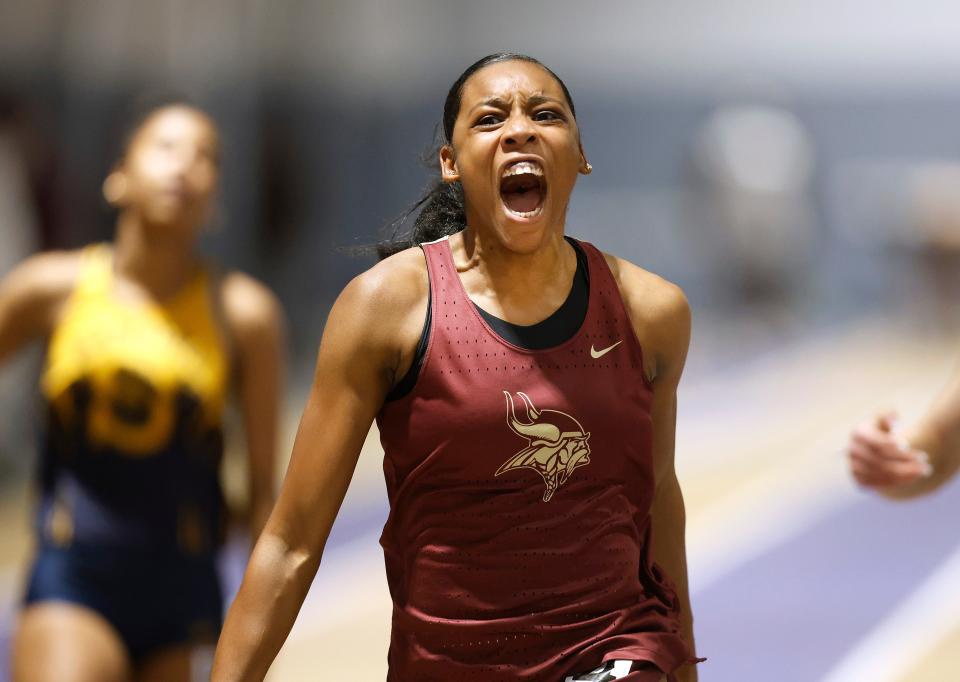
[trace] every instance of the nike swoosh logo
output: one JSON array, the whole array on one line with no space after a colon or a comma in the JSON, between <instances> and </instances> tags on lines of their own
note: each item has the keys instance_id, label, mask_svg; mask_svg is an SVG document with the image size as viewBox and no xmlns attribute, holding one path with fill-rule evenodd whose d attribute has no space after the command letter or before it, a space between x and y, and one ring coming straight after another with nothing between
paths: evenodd
<instances>
[{"instance_id":1,"label":"nike swoosh logo","mask_svg":"<svg viewBox=\"0 0 960 682\"><path fill-rule=\"evenodd\" d=\"M621 343L622 343L622 338L621 340L608 347L598 351L591 345L590 353L592 358L596 359L601 357L609 352Z\"/></svg>"}]
</instances>

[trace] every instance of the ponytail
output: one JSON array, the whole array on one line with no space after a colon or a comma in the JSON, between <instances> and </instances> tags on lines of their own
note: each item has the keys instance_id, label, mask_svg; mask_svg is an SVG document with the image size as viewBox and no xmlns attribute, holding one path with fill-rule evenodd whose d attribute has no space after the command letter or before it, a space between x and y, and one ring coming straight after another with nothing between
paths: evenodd
<instances>
[{"instance_id":1,"label":"ponytail","mask_svg":"<svg viewBox=\"0 0 960 682\"><path fill-rule=\"evenodd\" d=\"M392 224L392 234L385 240L377 244L377 255L382 259L408 248L454 234L464 229L466 225L466 218L463 189L459 182L447 183L437 180L429 188L421 198L406 210L404 214ZM404 226L418 209L420 209L411 229L404 231Z\"/></svg>"}]
</instances>

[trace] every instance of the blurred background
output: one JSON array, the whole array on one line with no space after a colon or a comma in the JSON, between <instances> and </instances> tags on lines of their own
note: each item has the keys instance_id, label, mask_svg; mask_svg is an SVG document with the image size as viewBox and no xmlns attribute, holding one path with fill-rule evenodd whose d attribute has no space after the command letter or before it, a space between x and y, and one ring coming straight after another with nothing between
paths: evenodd
<instances>
[{"instance_id":1,"label":"blurred background","mask_svg":"<svg viewBox=\"0 0 960 682\"><path fill-rule=\"evenodd\" d=\"M314 355L328 309L343 284L374 261L356 253L413 200L431 177L417 159L431 144L448 86L468 64L493 51L520 51L538 57L564 78L576 102L585 149L596 171L579 182L570 207L567 231L681 284L694 306L694 339L680 397L677 460L687 502L691 584L703 681L927 681L960 679L960 552L956 527L960 485L911 504L889 504L854 488L842 452L849 429L878 408L897 407L907 421L925 408L955 367L960 313L960 5L944 0L883 3L860 0L757 0L482 3L264 0L0 0L0 275L34 250L74 247L111 238L113 221L99 188L120 146L125 112L134 98L153 91L184 93L211 112L222 128L223 170L218 215L204 237L204 251L224 265L253 273L277 291L289 316L291 365L281 452L286 457L311 377ZM384 679L390 612L377 536L387 512L378 441L371 433L317 580L272 679ZM30 545L28 517L37 428L38 347L0 370L0 680ZM242 482L242 435L232 438L227 480ZM245 549L240 539L228 548L223 570L237 582Z\"/></svg>"}]
</instances>

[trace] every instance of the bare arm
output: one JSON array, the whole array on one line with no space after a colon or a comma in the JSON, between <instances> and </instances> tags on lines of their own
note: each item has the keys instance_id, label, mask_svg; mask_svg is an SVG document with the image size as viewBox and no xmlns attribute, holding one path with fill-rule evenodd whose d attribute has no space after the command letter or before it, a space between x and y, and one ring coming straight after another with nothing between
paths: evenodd
<instances>
[{"instance_id":1,"label":"bare arm","mask_svg":"<svg viewBox=\"0 0 960 682\"><path fill-rule=\"evenodd\" d=\"M9 273L0 283L0 365L28 343L47 336L53 327L60 308L67 298L75 282L78 269L78 253L55 252L36 255L26 260Z\"/></svg>"},{"instance_id":2,"label":"bare arm","mask_svg":"<svg viewBox=\"0 0 960 682\"><path fill-rule=\"evenodd\" d=\"M227 277L223 284L223 309L235 345L239 395L243 414L248 455L249 525L251 541L255 542L263 528L270 513L275 499L277 428L279 418L284 372L284 328L280 304L269 290L247 276L237 273Z\"/></svg>"},{"instance_id":3,"label":"bare arm","mask_svg":"<svg viewBox=\"0 0 960 682\"><path fill-rule=\"evenodd\" d=\"M215 682L261 680L287 637L318 568L324 545L350 482L363 441L397 371L400 331L420 292L403 282L383 275L387 261L349 283L330 313L320 346L313 387L301 420L288 470L278 500L253 551L240 592L228 614L216 652L212 678Z\"/></svg>"},{"instance_id":4,"label":"bare arm","mask_svg":"<svg viewBox=\"0 0 960 682\"><path fill-rule=\"evenodd\" d=\"M907 441L913 449L928 453L931 474L921 478L907 488L901 490L899 496L913 496L930 492L939 487L954 477L960 466L960 374L956 374L925 415L915 426L907 431Z\"/></svg>"},{"instance_id":5,"label":"bare arm","mask_svg":"<svg viewBox=\"0 0 960 682\"><path fill-rule=\"evenodd\" d=\"M692 610L689 594L685 536L685 505L675 469L675 440L677 405L676 393L686 357L690 335L690 310L685 298L677 289L656 333L663 345L658 355L652 412L654 434L653 445L656 488L652 507L653 541L652 552L655 562L661 566L674 583L679 601L682 632L691 649L695 651ZM679 680L694 682L697 678L696 666L687 666L679 671Z\"/></svg>"},{"instance_id":6,"label":"bare arm","mask_svg":"<svg viewBox=\"0 0 960 682\"><path fill-rule=\"evenodd\" d=\"M686 358L690 338L691 320L689 305L680 288L620 260L616 268L635 329L643 347L647 373L653 383L654 391L652 407L653 435L653 461L655 473L655 493L651 511L652 531L652 557L674 583L680 604L681 631L693 652L695 648L692 613L689 594L685 538L685 505L675 469L675 442L677 403L676 395ZM684 682L695 682L697 675L696 666L685 666L678 671L678 678Z\"/></svg>"},{"instance_id":7,"label":"bare arm","mask_svg":"<svg viewBox=\"0 0 960 682\"><path fill-rule=\"evenodd\" d=\"M686 514L683 497L673 464L673 441L676 412L676 403L674 399L668 415L662 412L654 417L655 449L657 440L656 431L670 429L670 435L663 434L663 440L670 439L669 450L663 449L657 453L664 456L656 459L660 463L654 500L651 513L653 530L652 541L652 555L655 561L673 582L680 605L680 619L681 631L690 648L691 654L695 654L695 644L692 609L689 593L685 535ZM685 682L694 682L697 678L696 666L687 666L678 670L678 679ZM668 451L671 460L668 466L665 461ZM667 425L658 427L656 419Z\"/></svg>"}]
</instances>

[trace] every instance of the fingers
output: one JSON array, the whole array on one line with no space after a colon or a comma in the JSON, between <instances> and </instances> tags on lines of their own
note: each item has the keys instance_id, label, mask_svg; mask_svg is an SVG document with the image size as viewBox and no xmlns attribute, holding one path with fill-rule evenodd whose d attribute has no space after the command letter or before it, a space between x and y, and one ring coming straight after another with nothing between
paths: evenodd
<instances>
[{"instance_id":1,"label":"fingers","mask_svg":"<svg viewBox=\"0 0 960 682\"><path fill-rule=\"evenodd\" d=\"M879 431L887 433L893 433L896 429L899 418L899 413L895 410L887 410L877 415L874 424Z\"/></svg>"},{"instance_id":2,"label":"fingers","mask_svg":"<svg viewBox=\"0 0 960 682\"><path fill-rule=\"evenodd\" d=\"M851 434L850 441L850 447L857 445L866 452L872 453L873 457L879 459L887 459L893 461L901 461L911 452L912 448L900 434L891 433L880 429L876 422L864 422L857 426Z\"/></svg>"},{"instance_id":3,"label":"fingers","mask_svg":"<svg viewBox=\"0 0 960 682\"><path fill-rule=\"evenodd\" d=\"M910 484L930 475L932 470L925 452L915 450L901 453L899 457L878 456L876 451L866 448L859 444L851 443L848 450L851 472L857 482L863 486L877 488L899 486Z\"/></svg>"},{"instance_id":4,"label":"fingers","mask_svg":"<svg viewBox=\"0 0 960 682\"><path fill-rule=\"evenodd\" d=\"M875 488L907 485L932 474L932 470L927 453L914 449L904 436L896 430L896 413L890 412L879 415L875 419L863 422L855 428L851 435L847 451L852 475L860 485Z\"/></svg>"}]
</instances>

